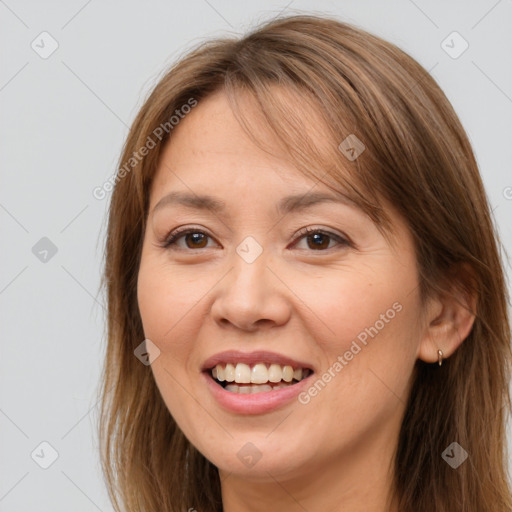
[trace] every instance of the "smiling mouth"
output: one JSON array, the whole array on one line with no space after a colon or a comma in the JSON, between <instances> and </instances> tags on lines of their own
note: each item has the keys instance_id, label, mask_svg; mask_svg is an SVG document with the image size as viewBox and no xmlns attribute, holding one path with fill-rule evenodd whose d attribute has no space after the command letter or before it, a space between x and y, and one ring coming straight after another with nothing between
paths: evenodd
<instances>
[{"instance_id":1,"label":"smiling mouth","mask_svg":"<svg viewBox=\"0 0 512 512\"><path fill-rule=\"evenodd\" d=\"M206 371L215 382L229 392L241 394L251 394L268 392L292 386L311 375L314 372L308 368L294 368L289 365L284 365L264 363L258 363L253 365L249 365L244 363L227 363L218 365Z\"/></svg>"}]
</instances>

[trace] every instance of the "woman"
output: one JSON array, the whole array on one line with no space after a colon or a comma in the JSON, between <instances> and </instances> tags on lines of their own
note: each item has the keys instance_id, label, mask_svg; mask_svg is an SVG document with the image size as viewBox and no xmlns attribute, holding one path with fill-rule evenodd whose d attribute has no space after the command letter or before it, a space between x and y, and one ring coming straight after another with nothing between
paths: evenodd
<instances>
[{"instance_id":1,"label":"woman","mask_svg":"<svg viewBox=\"0 0 512 512\"><path fill-rule=\"evenodd\" d=\"M505 420L509 405L510 336L506 289L496 234L473 152L458 118L437 84L417 62L393 45L352 26L327 18L303 15L274 20L239 40L225 39L204 43L177 63L157 85L137 115L126 142L110 208L104 280L108 295L108 342L104 373L101 424L102 461L115 510L140 511L393 511L509 511L512 506L505 457Z\"/></svg>"}]
</instances>

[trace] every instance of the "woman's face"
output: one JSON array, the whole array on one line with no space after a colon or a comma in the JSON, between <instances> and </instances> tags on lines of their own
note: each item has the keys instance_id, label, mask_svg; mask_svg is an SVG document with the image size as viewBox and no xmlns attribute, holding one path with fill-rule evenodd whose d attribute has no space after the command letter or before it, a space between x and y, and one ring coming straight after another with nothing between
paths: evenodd
<instances>
[{"instance_id":1,"label":"woman's face","mask_svg":"<svg viewBox=\"0 0 512 512\"><path fill-rule=\"evenodd\" d=\"M151 366L158 387L172 416L192 444L223 472L264 480L294 477L335 464L358 464L361 470L388 462L396 442L420 340L420 306L416 262L411 238L404 222L390 209L400 250L395 251L363 212L327 187L304 176L289 164L258 149L238 124L222 92L203 100L175 129L161 157L150 195L149 215L138 278L138 301L145 334L161 351ZM179 229L191 230L164 248L169 233ZM217 377L227 379L221 385L212 378L212 370L218 362ZM320 193L335 200L319 200ZM303 205L288 197L303 198ZM313 125L311 132L323 139Z\"/></svg>"}]
</instances>

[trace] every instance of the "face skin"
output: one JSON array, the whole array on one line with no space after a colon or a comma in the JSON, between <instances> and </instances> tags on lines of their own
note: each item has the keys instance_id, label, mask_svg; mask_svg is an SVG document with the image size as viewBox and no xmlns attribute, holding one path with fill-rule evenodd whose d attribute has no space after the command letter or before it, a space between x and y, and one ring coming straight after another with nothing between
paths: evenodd
<instances>
[{"instance_id":1,"label":"face skin","mask_svg":"<svg viewBox=\"0 0 512 512\"><path fill-rule=\"evenodd\" d=\"M193 445L220 470L224 511L348 511L383 512L392 477L391 465L416 358L435 363L439 346L447 357L468 333L472 322L449 302L433 301L426 311L420 305L416 262L412 240L405 223L392 210L388 210L396 230L398 251L392 248L365 213L348 203L319 203L301 211L280 215L275 207L284 196L308 193L315 183L284 160L264 153L249 139L236 120L222 91L205 99L174 129L170 143L166 146L150 192L149 214L138 278L138 300L145 335L162 351L151 366L157 385L173 418ZM330 369L335 376L318 391L262 414L241 414L226 410L215 400L200 371L206 359L224 350L273 351L310 364L315 369L312 384ZM154 210L156 204L172 190L200 195L209 194L227 204L222 214L171 203ZM248 235L254 238L264 251L253 263L247 263L235 250ZM205 239L182 236L173 247L162 247L168 233L178 227L199 229L209 235ZM244 464L236 454L250 441L261 457L252 468ZM298 233L307 226L334 234L316 241ZM319 182L312 192L333 192ZM357 339L372 326L365 345ZM349 245L336 242L336 235L350 240ZM352 346L355 356L345 356Z\"/></svg>"}]
</instances>

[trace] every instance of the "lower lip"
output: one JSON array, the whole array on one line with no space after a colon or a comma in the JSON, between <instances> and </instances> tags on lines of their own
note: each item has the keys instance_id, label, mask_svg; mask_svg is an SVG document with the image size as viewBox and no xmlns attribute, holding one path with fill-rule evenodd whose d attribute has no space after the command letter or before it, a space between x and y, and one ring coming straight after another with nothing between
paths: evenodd
<instances>
[{"instance_id":1,"label":"lower lip","mask_svg":"<svg viewBox=\"0 0 512 512\"><path fill-rule=\"evenodd\" d=\"M207 373L203 371L202 375L206 382L212 394L219 404L225 409L231 412L242 414L260 414L272 411L279 408L292 401L308 384L309 379L315 374L312 374L298 382L290 386L271 391L247 394L243 394L227 391L220 385Z\"/></svg>"}]
</instances>

